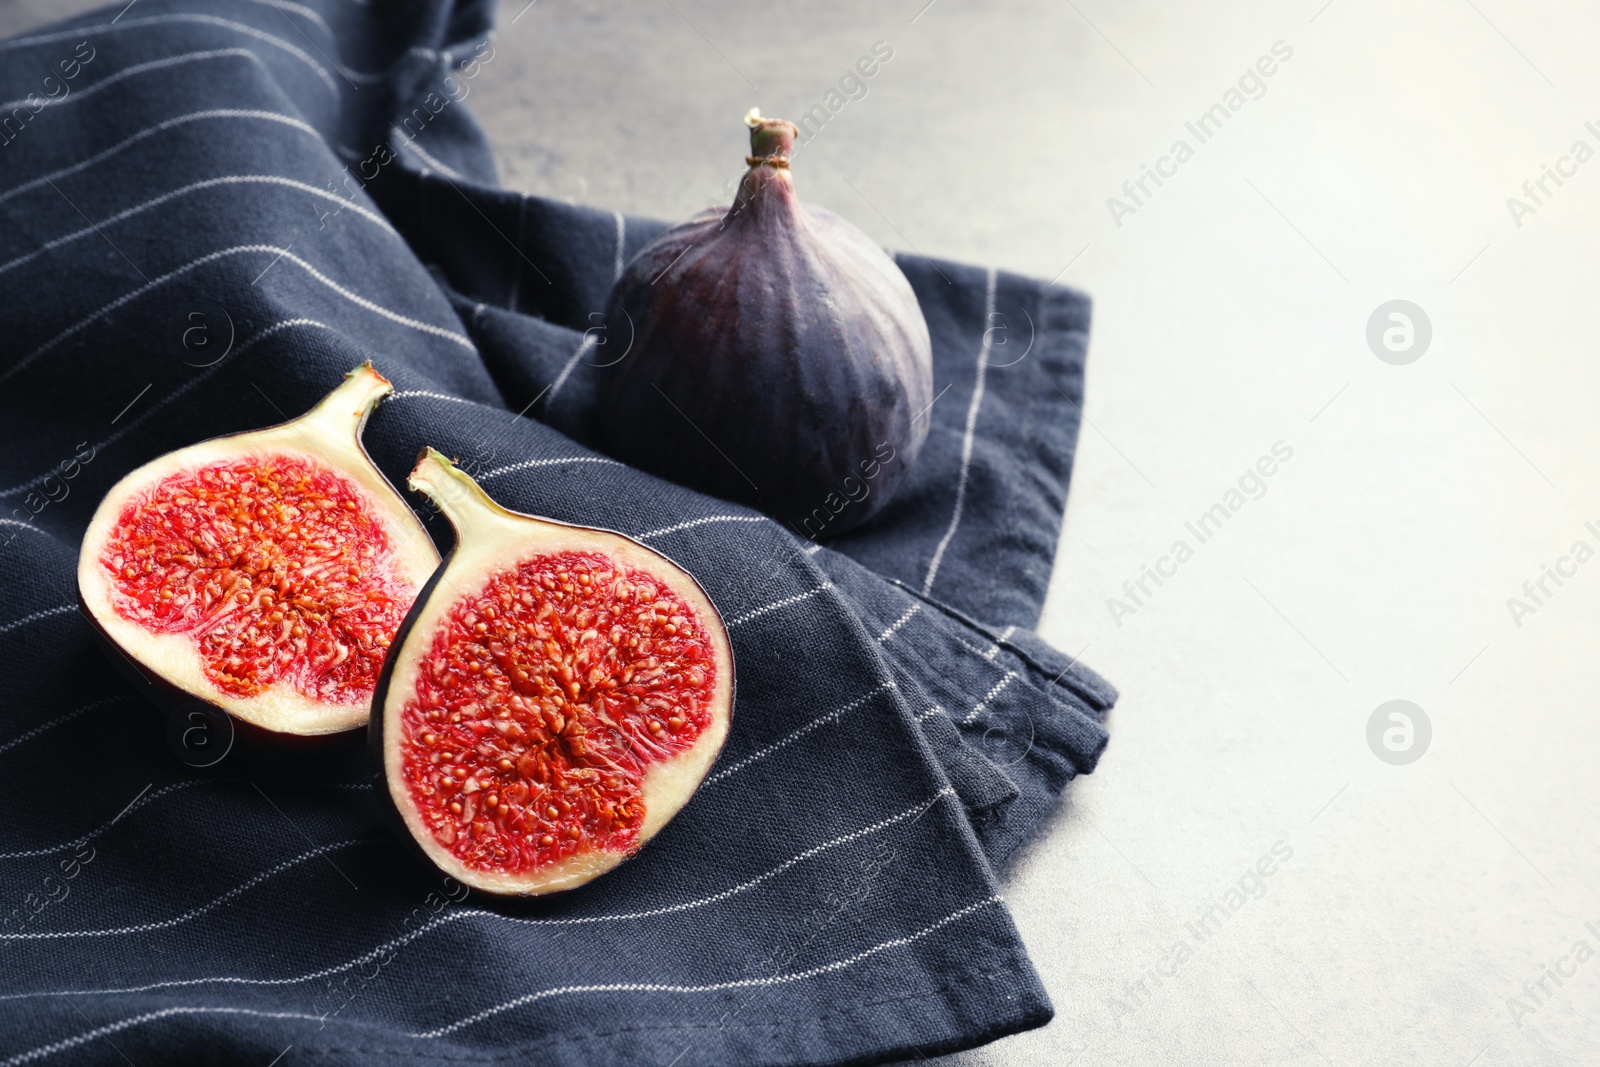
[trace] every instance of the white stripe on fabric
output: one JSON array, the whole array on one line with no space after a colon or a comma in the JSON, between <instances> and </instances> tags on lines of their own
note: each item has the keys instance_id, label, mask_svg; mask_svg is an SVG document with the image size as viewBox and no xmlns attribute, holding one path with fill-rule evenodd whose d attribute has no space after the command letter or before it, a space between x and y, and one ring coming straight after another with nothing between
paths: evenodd
<instances>
[{"instance_id":1,"label":"white stripe on fabric","mask_svg":"<svg viewBox=\"0 0 1600 1067\"><path fill-rule=\"evenodd\" d=\"M346 207L392 234L396 233L386 218L350 199L334 194L297 180L273 175L232 175L203 180L160 195L48 242L34 251L0 264L1 275L65 244L100 232L102 228L114 225L136 215L188 194L215 187L252 184L271 185L294 189Z\"/></svg>"},{"instance_id":2,"label":"white stripe on fabric","mask_svg":"<svg viewBox=\"0 0 1600 1067\"><path fill-rule=\"evenodd\" d=\"M804 554L808 556L814 555L822 550L824 546L820 544L812 544L803 550Z\"/></svg>"},{"instance_id":3,"label":"white stripe on fabric","mask_svg":"<svg viewBox=\"0 0 1600 1067\"><path fill-rule=\"evenodd\" d=\"M119 32L154 24L174 22L190 22L215 26L234 31L275 46L303 62L319 75L337 100L339 91L330 74L308 54L291 43L252 26L216 16L192 13L153 16L131 19L125 22L86 27L0 42L0 53L15 48L64 40L82 40L91 35L103 32Z\"/></svg>"},{"instance_id":4,"label":"white stripe on fabric","mask_svg":"<svg viewBox=\"0 0 1600 1067\"><path fill-rule=\"evenodd\" d=\"M389 399L394 400L417 398L423 398L476 406L478 402L459 397L427 390L407 390L394 393Z\"/></svg>"},{"instance_id":5,"label":"white stripe on fabric","mask_svg":"<svg viewBox=\"0 0 1600 1067\"><path fill-rule=\"evenodd\" d=\"M321 140L321 134L311 125L295 118L268 111L241 109L211 109L176 117L140 131L110 147L79 162L52 172L0 193L0 203L35 188L44 186L55 180L80 172L155 134L186 123L208 119L244 118L275 122L301 130Z\"/></svg>"},{"instance_id":6,"label":"white stripe on fabric","mask_svg":"<svg viewBox=\"0 0 1600 1067\"><path fill-rule=\"evenodd\" d=\"M791 983L839 971L887 950L905 946L975 912L1003 901L1002 897L996 895L962 908L915 933L885 941L852 956L798 972L771 976L739 979L700 985L680 985L653 983L626 983L564 986L526 994L437 1029L409 1035L418 1038L434 1038L441 1037L508 1010L551 997L575 993L596 992L706 993L739 988L767 987Z\"/></svg>"},{"instance_id":7,"label":"white stripe on fabric","mask_svg":"<svg viewBox=\"0 0 1600 1067\"><path fill-rule=\"evenodd\" d=\"M320 13L308 7L285 0L251 0L249 1L271 7L280 11L288 12L300 15L316 25L332 38L333 32Z\"/></svg>"},{"instance_id":8,"label":"white stripe on fabric","mask_svg":"<svg viewBox=\"0 0 1600 1067\"><path fill-rule=\"evenodd\" d=\"M116 816L92 830L70 841L58 845L26 850L21 850L0 854L0 860L27 858L51 854L76 847L94 839L123 818L160 797L177 791L207 783L199 778L174 783L146 793L137 799ZM15 999L18 995L10 997L0 997L0 1000Z\"/></svg>"},{"instance_id":9,"label":"white stripe on fabric","mask_svg":"<svg viewBox=\"0 0 1600 1067\"><path fill-rule=\"evenodd\" d=\"M294 255L286 249L280 250L273 246L256 246L257 250L280 252L282 258L294 262L314 278L354 304L396 323L453 342L476 355L476 348L465 335L394 312L347 289L322 273L309 263Z\"/></svg>"},{"instance_id":10,"label":"white stripe on fabric","mask_svg":"<svg viewBox=\"0 0 1600 1067\"><path fill-rule=\"evenodd\" d=\"M880 643L887 641L919 611L921 605L913 604L903 615L879 634L878 639Z\"/></svg>"},{"instance_id":11,"label":"white stripe on fabric","mask_svg":"<svg viewBox=\"0 0 1600 1067\"><path fill-rule=\"evenodd\" d=\"M616 229L616 233L613 280L620 278L626 265L624 257L626 226L625 217L619 212L613 212Z\"/></svg>"},{"instance_id":12,"label":"white stripe on fabric","mask_svg":"<svg viewBox=\"0 0 1600 1067\"><path fill-rule=\"evenodd\" d=\"M14 526L23 529L33 531L54 541L54 537L46 531L29 523L17 520L4 518L0 518L0 526ZM45 478L51 477L54 473L53 469L51 474L47 474Z\"/></svg>"},{"instance_id":13,"label":"white stripe on fabric","mask_svg":"<svg viewBox=\"0 0 1600 1067\"><path fill-rule=\"evenodd\" d=\"M618 461L604 457L584 456L527 460L494 469L477 476L478 482L520 470L560 465L590 463L604 465L625 466Z\"/></svg>"},{"instance_id":14,"label":"white stripe on fabric","mask_svg":"<svg viewBox=\"0 0 1600 1067\"><path fill-rule=\"evenodd\" d=\"M935 704L925 711L916 716L916 721L920 722L945 712L945 709L940 705Z\"/></svg>"},{"instance_id":15,"label":"white stripe on fabric","mask_svg":"<svg viewBox=\"0 0 1600 1067\"><path fill-rule=\"evenodd\" d=\"M777 986L841 971L875 955L910 944L980 910L1004 902L998 894L966 906L909 935L885 941L846 958L794 973L700 985L679 985L655 983L622 983L564 986L529 993L434 1030L407 1034L416 1040L435 1039L522 1005L561 995L593 992L702 993L741 988ZM148 1022L180 1015L226 1014L268 1019L284 1019L325 1022L328 1016L294 1012L272 1012L255 1009L206 1006L186 1006L161 1009L111 1023L12 1056L0 1062L0 1067L16 1067ZM344 1020L358 1025L357 1020Z\"/></svg>"},{"instance_id":16,"label":"white stripe on fabric","mask_svg":"<svg viewBox=\"0 0 1600 1067\"><path fill-rule=\"evenodd\" d=\"M389 320L450 341L477 353L469 338L458 333L392 312L344 288L286 249L271 245L242 245L210 253L171 271L120 297L70 326L0 375L1 384L60 343L116 309L184 274L217 260L230 256L254 252L273 253L298 265L314 278L350 301Z\"/></svg>"},{"instance_id":17,"label":"white stripe on fabric","mask_svg":"<svg viewBox=\"0 0 1600 1067\"><path fill-rule=\"evenodd\" d=\"M955 502L949 527L938 544L926 574L922 589L924 596L931 590L944 554L955 534L961 520L978 416L984 393L986 369L991 350L992 336L990 325L993 318L996 295L997 273L992 267L987 273L985 304L984 328L978 357L974 389L967 414Z\"/></svg>"},{"instance_id":18,"label":"white stripe on fabric","mask_svg":"<svg viewBox=\"0 0 1600 1067\"><path fill-rule=\"evenodd\" d=\"M580 344L563 366L557 377L552 383L545 398L544 406L547 415L554 400L575 367L584 354L596 345L596 335L586 331Z\"/></svg>"},{"instance_id":19,"label":"white stripe on fabric","mask_svg":"<svg viewBox=\"0 0 1600 1067\"><path fill-rule=\"evenodd\" d=\"M741 625L773 611L778 610L809 599L835 587L832 582L825 582L816 588L782 599L736 617L728 621L727 626L732 627Z\"/></svg>"},{"instance_id":20,"label":"white stripe on fabric","mask_svg":"<svg viewBox=\"0 0 1600 1067\"><path fill-rule=\"evenodd\" d=\"M251 978L230 976L171 980L130 987L58 991L41 991L0 995L0 1001L46 996L119 995L146 992L158 989L210 984L272 986L297 984L329 976L372 961L405 945L436 928L461 920L483 918L530 926L567 926L649 918L684 912L723 901L767 882L811 858L897 824L920 817L942 799L956 794L952 788L946 787L933 795L931 799L870 825L809 848L768 871L744 882L707 897L642 911L567 918L520 918L477 909L463 909L444 913L403 935L382 944L348 961L305 974L286 978Z\"/></svg>"},{"instance_id":21,"label":"white stripe on fabric","mask_svg":"<svg viewBox=\"0 0 1600 1067\"><path fill-rule=\"evenodd\" d=\"M704 898L637 912L555 919L528 919L506 916L507 921L525 925L584 925L601 922L647 918L682 912L717 903L747 891L786 872L799 864L820 854L910 819L914 819L929 810L941 799L954 795L954 789L947 787L936 793L927 801L868 825L807 849L766 872L737 885ZM491 912L481 912L487 915L498 915Z\"/></svg>"},{"instance_id":22,"label":"white stripe on fabric","mask_svg":"<svg viewBox=\"0 0 1600 1067\"><path fill-rule=\"evenodd\" d=\"M92 710L112 703L134 699L127 695L116 695L87 704L48 721L6 742L0 744L0 754L32 738L75 719ZM68 605L65 610L75 610L76 605ZM61 613L63 609L56 609L49 614Z\"/></svg>"},{"instance_id":23,"label":"white stripe on fabric","mask_svg":"<svg viewBox=\"0 0 1600 1067\"><path fill-rule=\"evenodd\" d=\"M4 634L39 620L73 612L78 608L74 603L57 607L36 612L21 618L0 625L0 634Z\"/></svg>"},{"instance_id":24,"label":"white stripe on fabric","mask_svg":"<svg viewBox=\"0 0 1600 1067\"><path fill-rule=\"evenodd\" d=\"M92 446L96 452L113 444L135 429L149 418L246 352L259 342L285 329L298 326L310 326L335 332L334 328L312 319L298 318L278 322L259 331L248 340L215 364L205 369L168 395L146 407L139 416L132 419L116 431ZM54 474L53 469L27 482L0 492L0 499L37 487Z\"/></svg>"},{"instance_id":25,"label":"white stripe on fabric","mask_svg":"<svg viewBox=\"0 0 1600 1067\"><path fill-rule=\"evenodd\" d=\"M997 642L981 655L986 660L992 662L1001 650L1001 646L1010 639L1017 629L1013 624L1003 629L996 639Z\"/></svg>"},{"instance_id":26,"label":"white stripe on fabric","mask_svg":"<svg viewBox=\"0 0 1600 1067\"><path fill-rule=\"evenodd\" d=\"M989 649L983 648L960 637L954 637L953 639L964 648L980 659L987 659Z\"/></svg>"},{"instance_id":27,"label":"white stripe on fabric","mask_svg":"<svg viewBox=\"0 0 1600 1067\"><path fill-rule=\"evenodd\" d=\"M374 72L370 73L357 71L336 62L335 67L343 77L353 83L366 84L376 84L388 81L391 76L392 67L382 72Z\"/></svg>"},{"instance_id":28,"label":"white stripe on fabric","mask_svg":"<svg viewBox=\"0 0 1600 1067\"><path fill-rule=\"evenodd\" d=\"M425 166L442 174L448 178L460 181L467 181L466 177L425 151L417 142L415 136L410 136L402 143L398 142L402 148L409 148L421 159ZM398 128L391 126L391 131L398 136L403 136Z\"/></svg>"},{"instance_id":29,"label":"white stripe on fabric","mask_svg":"<svg viewBox=\"0 0 1600 1067\"><path fill-rule=\"evenodd\" d=\"M983 697L962 720L962 725L968 725L972 724L996 696L1018 677L1017 672L1008 671Z\"/></svg>"},{"instance_id":30,"label":"white stripe on fabric","mask_svg":"<svg viewBox=\"0 0 1600 1067\"><path fill-rule=\"evenodd\" d=\"M148 72L205 60L229 57L246 58L265 68L259 56L249 48L231 47L222 49L199 51L147 62L128 67L68 95L45 99L44 107L57 107L90 96L127 78ZM24 106L32 99L39 99L35 96L0 104L0 112L8 113Z\"/></svg>"},{"instance_id":31,"label":"white stripe on fabric","mask_svg":"<svg viewBox=\"0 0 1600 1067\"><path fill-rule=\"evenodd\" d=\"M837 720L849 712L864 705L881 693L896 688L892 680L879 685L856 699L808 723L734 764L706 778L702 785L709 786L726 779L754 763L766 758L776 751L784 748L824 725Z\"/></svg>"},{"instance_id":32,"label":"white stripe on fabric","mask_svg":"<svg viewBox=\"0 0 1600 1067\"><path fill-rule=\"evenodd\" d=\"M722 515L696 519L635 535L637 540L644 540L708 524L723 522L742 522L755 523L767 521L764 516Z\"/></svg>"},{"instance_id":33,"label":"white stripe on fabric","mask_svg":"<svg viewBox=\"0 0 1600 1067\"><path fill-rule=\"evenodd\" d=\"M390 838L368 837L347 840L319 846L259 873L213 900L170 918L131 926L88 930L44 931L25 933L0 932L0 941L45 940L56 940L105 937L141 933L170 928L200 917L278 874L331 851Z\"/></svg>"}]
</instances>

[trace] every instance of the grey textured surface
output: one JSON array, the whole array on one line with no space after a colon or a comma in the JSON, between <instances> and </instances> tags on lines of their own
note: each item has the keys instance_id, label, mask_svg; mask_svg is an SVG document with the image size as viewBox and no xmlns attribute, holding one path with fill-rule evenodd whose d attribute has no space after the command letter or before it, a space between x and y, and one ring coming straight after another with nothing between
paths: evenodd
<instances>
[{"instance_id":1,"label":"grey textured surface","mask_svg":"<svg viewBox=\"0 0 1600 1067\"><path fill-rule=\"evenodd\" d=\"M512 187L642 214L679 218L723 196L740 169L743 110L795 116L816 104L878 39L895 54L796 160L799 189L893 247L1058 277L1096 297L1087 418L1044 634L1122 687L1110 751L1008 877L1011 904L1058 1007L1053 1025L950 1060L955 1064L1556 1064L1592 1062L1600 1004L1600 962L1570 954L1578 940L1600 953L1596 691L1600 566L1575 562L1533 602L1521 588L1583 543L1600 548L1600 429L1592 416L1600 369L1591 352L1600 162L1562 162L1578 139L1598 149L1600 11L1572 3L1233 2L1209 5L997 3L790 4L770 10L703 0L586 5L571 0L510 1L503 9L497 54L472 91ZM1432 346L1409 366L1380 362L1365 340L1369 315L1395 297L1420 304L1432 321ZM1433 724L1431 748L1414 764L1388 765L1367 747L1368 718L1396 697L1420 704ZM1281 39L1294 52L1204 145L1186 129ZM1281 440L1294 454L1203 545L1187 528ZM1106 203L1182 137L1196 152L1116 225ZM0 34L94 4L0 3ZM1122 591L1182 539L1194 553L1135 601ZM1532 200L1520 188L1547 166L1576 171ZM1245 875L1276 843L1293 853L1267 877ZM1210 935L1188 927L1215 903ZM1513 219L1511 196L1538 209ZM1510 596L1536 609L1514 620Z\"/></svg>"}]
</instances>

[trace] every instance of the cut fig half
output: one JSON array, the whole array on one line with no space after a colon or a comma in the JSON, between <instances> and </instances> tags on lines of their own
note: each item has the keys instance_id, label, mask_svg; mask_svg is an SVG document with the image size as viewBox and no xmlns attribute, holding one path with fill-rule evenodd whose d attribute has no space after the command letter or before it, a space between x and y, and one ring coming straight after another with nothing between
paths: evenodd
<instances>
[{"instance_id":1,"label":"cut fig half","mask_svg":"<svg viewBox=\"0 0 1600 1067\"><path fill-rule=\"evenodd\" d=\"M418 518L365 452L359 437L367 418L392 385L367 362L303 416L273 427L216 438L166 454L129 473L108 492L89 524L80 552L78 579L81 604L111 649L111 661L153 700L173 715L221 709L250 736L301 738L345 734L365 726L386 653L416 595L438 566L439 556Z\"/></svg>"},{"instance_id":2,"label":"cut fig half","mask_svg":"<svg viewBox=\"0 0 1600 1067\"><path fill-rule=\"evenodd\" d=\"M612 869L643 846L686 804L712 765L729 730L734 694L734 656L719 613L698 583L674 562L622 534L516 513L503 508L438 451L426 450L408 484L431 499L454 525L458 543L421 594L399 633L380 680L369 741L384 797L406 833L433 865L471 888L499 895L535 895L575 888Z\"/></svg>"}]
</instances>

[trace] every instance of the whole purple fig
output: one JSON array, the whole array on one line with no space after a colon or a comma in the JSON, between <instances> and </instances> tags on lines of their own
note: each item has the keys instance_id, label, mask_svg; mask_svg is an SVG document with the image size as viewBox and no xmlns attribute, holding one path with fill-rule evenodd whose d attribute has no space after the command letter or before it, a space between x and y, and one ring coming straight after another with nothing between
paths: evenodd
<instances>
[{"instance_id":1,"label":"whole purple fig","mask_svg":"<svg viewBox=\"0 0 1600 1067\"><path fill-rule=\"evenodd\" d=\"M611 292L608 323L632 322L634 337L629 353L613 367L600 404L601 427L615 456L682 484L758 507L807 538L834 536L880 512L910 469L926 439L933 384L929 333L911 286L891 258L862 231L830 212L797 201L789 165L797 128L791 122L762 118L752 109L749 166L731 208L706 210L657 237L631 261Z\"/></svg>"}]
</instances>

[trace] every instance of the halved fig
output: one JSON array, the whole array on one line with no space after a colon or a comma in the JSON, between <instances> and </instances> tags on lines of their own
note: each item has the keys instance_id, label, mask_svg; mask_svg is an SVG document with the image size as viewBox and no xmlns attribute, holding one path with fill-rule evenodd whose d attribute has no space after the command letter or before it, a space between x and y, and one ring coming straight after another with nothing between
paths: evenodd
<instances>
[{"instance_id":1,"label":"halved fig","mask_svg":"<svg viewBox=\"0 0 1600 1067\"><path fill-rule=\"evenodd\" d=\"M475 890L502 895L535 895L575 888L612 869L650 840L687 802L715 760L729 729L735 690L731 644L712 600L687 572L655 551L621 534L515 513L500 506L441 454L428 448L408 482L431 499L454 525L458 543L421 594L399 633L379 684L369 742L385 798L408 836L437 868Z\"/></svg>"},{"instance_id":2,"label":"halved fig","mask_svg":"<svg viewBox=\"0 0 1600 1067\"><path fill-rule=\"evenodd\" d=\"M220 437L171 452L129 473L108 492L89 524L80 552L78 579L81 604L110 647L112 662L176 720L221 710L248 735L280 738L337 735L364 727L387 650L421 587L439 564L439 555L413 511L372 462L360 442L362 426L391 385L367 363L357 368L306 415L266 429Z\"/></svg>"}]
</instances>

